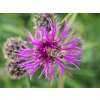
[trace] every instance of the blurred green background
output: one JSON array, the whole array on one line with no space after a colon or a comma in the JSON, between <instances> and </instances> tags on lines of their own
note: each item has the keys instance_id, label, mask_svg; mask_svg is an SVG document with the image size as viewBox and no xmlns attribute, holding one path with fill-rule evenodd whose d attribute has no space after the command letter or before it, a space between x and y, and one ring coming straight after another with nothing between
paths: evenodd
<instances>
[{"instance_id":1,"label":"blurred green background","mask_svg":"<svg viewBox=\"0 0 100 100\"><path fill-rule=\"evenodd\" d=\"M52 88L62 87L69 88L73 87L77 88L84 87L94 88L100 87L100 45L99 47L100 39L100 14L87 14L83 13L82 15L81 13L76 15L75 18L73 25L73 28L80 33L81 36L84 42L83 45L84 51L83 56L81 62L80 70L67 71L65 74L64 78L60 78L59 80L55 80L51 82L41 79L37 79L37 75L33 76L32 80L27 79L29 78L24 77L18 80L14 80L9 77L10 76L5 74L7 74L4 69L6 68L6 64L7 60L4 57L2 49L3 49L3 45L7 38L14 36L18 36L25 37L27 34L27 30L33 32L33 27L32 16L35 14L0 14L0 87L3 88L12 88L10 87L17 88L15 87L19 88L21 87L25 88L31 87L35 87L39 88L39 87L43 88L54 87ZM64 18L67 14L57 14L57 15L60 20Z\"/></svg>"}]
</instances>

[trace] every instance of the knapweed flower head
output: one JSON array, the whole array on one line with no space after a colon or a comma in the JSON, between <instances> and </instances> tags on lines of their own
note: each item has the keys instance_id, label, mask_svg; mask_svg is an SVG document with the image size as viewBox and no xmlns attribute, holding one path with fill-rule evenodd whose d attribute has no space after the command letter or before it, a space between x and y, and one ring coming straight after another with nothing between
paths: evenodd
<instances>
[{"instance_id":1,"label":"knapweed flower head","mask_svg":"<svg viewBox=\"0 0 100 100\"><path fill-rule=\"evenodd\" d=\"M10 37L12 38L8 38L4 45L4 51L3 49L5 56L5 58L7 58L11 60L17 59L16 58L16 50L18 50L22 48L25 48L26 46L25 40L24 42L21 38L17 37Z\"/></svg>"},{"instance_id":2,"label":"knapweed flower head","mask_svg":"<svg viewBox=\"0 0 100 100\"><path fill-rule=\"evenodd\" d=\"M60 29L56 22L51 20L50 18L48 19L49 23L49 31L48 28L46 26L40 25L37 27L33 37L31 33L29 33L27 41L30 44L34 46L32 47L30 47L28 46L24 48L19 49L16 54L18 59L15 61L18 63L17 67L18 65L21 69L25 70L26 73L30 78L31 79L33 75L34 75L37 70L42 69L40 76L45 76L45 78L50 78L51 80L56 77L57 78L60 74L63 75L64 75L64 73L65 69L70 68L71 64L72 65L78 68L79 68L80 59L81 55L81 52L80 39L75 38L70 36L71 29L67 22L64 22L64 26L63 29Z\"/></svg>"},{"instance_id":3,"label":"knapweed flower head","mask_svg":"<svg viewBox=\"0 0 100 100\"><path fill-rule=\"evenodd\" d=\"M72 69L70 68L76 67L74 68L79 68L80 60L82 52L81 42L79 38L75 35L72 35L72 29L66 20L63 24L57 24L59 23L55 21L57 20L50 14L41 14L41 16L37 17L37 23L35 31L34 36L30 33L28 34L27 41L23 41L23 40L17 37L15 38L9 38L5 44L4 48L4 52L6 56L6 57L9 61L8 62L8 70L10 74L13 78L19 78L22 76L26 75L30 77L30 80L32 77L38 70L41 71L39 78L42 76L51 80L55 78L56 78L57 80L60 75L64 75L65 70Z\"/></svg>"},{"instance_id":4,"label":"knapweed flower head","mask_svg":"<svg viewBox=\"0 0 100 100\"><path fill-rule=\"evenodd\" d=\"M49 32L51 29L50 24L49 23L54 21L54 15L52 14L46 13L48 14L36 14L33 16L33 20L34 28L37 28L37 26L43 26L47 28Z\"/></svg>"},{"instance_id":5,"label":"knapweed flower head","mask_svg":"<svg viewBox=\"0 0 100 100\"><path fill-rule=\"evenodd\" d=\"M17 64L21 62L17 62L16 63L17 57L16 51L26 47L26 42L22 40L20 39L22 38L16 37L10 37L12 38L8 38L4 45L4 51L3 49L5 56L5 58L8 59L7 65L8 69L8 71L10 75L13 79L19 79L20 77L25 75L26 71L27 70L25 70L18 66L19 65Z\"/></svg>"}]
</instances>

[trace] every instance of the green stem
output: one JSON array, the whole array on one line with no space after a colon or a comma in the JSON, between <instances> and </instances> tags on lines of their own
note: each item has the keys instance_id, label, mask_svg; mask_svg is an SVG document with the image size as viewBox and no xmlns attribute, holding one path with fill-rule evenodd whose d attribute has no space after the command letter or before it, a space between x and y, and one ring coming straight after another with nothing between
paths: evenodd
<instances>
[{"instance_id":1,"label":"green stem","mask_svg":"<svg viewBox=\"0 0 100 100\"><path fill-rule=\"evenodd\" d=\"M31 86L30 81L32 81L28 79L30 78L26 78L25 81L27 89L28 88L32 87Z\"/></svg>"},{"instance_id":2,"label":"green stem","mask_svg":"<svg viewBox=\"0 0 100 100\"><path fill-rule=\"evenodd\" d=\"M49 88L52 88L53 86L53 80L50 80L49 83Z\"/></svg>"},{"instance_id":3,"label":"green stem","mask_svg":"<svg viewBox=\"0 0 100 100\"><path fill-rule=\"evenodd\" d=\"M67 21L72 14L70 13L68 14L62 19L61 24L63 24L66 19Z\"/></svg>"},{"instance_id":4,"label":"green stem","mask_svg":"<svg viewBox=\"0 0 100 100\"><path fill-rule=\"evenodd\" d=\"M58 88L64 88L64 76L60 76L58 82Z\"/></svg>"},{"instance_id":5,"label":"green stem","mask_svg":"<svg viewBox=\"0 0 100 100\"><path fill-rule=\"evenodd\" d=\"M76 19L77 13L74 13L71 17L68 22L69 22L70 26L74 23L75 19Z\"/></svg>"},{"instance_id":6,"label":"green stem","mask_svg":"<svg viewBox=\"0 0 100 100\"><path fill-rule=\"evenodd\" d=\"M65 23L63 22L67 20L70 26L71 25L74 23L74 22L76 18L77 14L78 13L72 13L68 14L62 19L61 24Z\"/></svg>"}]
</instances>

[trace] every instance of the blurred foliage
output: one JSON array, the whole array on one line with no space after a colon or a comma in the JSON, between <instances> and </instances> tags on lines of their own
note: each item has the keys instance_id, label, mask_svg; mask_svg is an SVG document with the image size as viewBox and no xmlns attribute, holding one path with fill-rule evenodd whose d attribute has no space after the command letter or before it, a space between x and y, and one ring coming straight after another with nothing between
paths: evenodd
<instances>
[{"instance_id":1,"label":"blurred foliage","mask_svg":"<svg viewBox=\"0 0 100 100\"><path fill-rule=\"evenodd\" d=\"M83 49L84 47L83 56L81 62L80 70L73 70L69 72L69 71L66 72L64 78L60 77L60 79L59 80L55 80L51 82L41 79L39 80L37 77L38 72L30 81L28 78L24 77L18 80L14 80L9 77L6 73L2 73L2 68L3 70L6 66L6 59L4 58L3 51L3 45L7 38L17 36L21 36L23 39L27 34L27 30L32 32L34 31L33 29L32 16L35 14L0 14L0 86L1 88L6 87L6 88L15 87L39 87L37 88L42 87L54 87L52 88L59 87L65 87L65 88L69 87L73 87L77 88L82 87L100 87L100 64L99 66L100 58L100 45L99 47L100 39L100 14L80 14L82 13L75 15L71 21L76 17L73 24L72 25L75 30L80 33L81 36L83 40ZM67 14L57 14L58 18L58 20L62 20Z\"/></svg>"}]
</instances>

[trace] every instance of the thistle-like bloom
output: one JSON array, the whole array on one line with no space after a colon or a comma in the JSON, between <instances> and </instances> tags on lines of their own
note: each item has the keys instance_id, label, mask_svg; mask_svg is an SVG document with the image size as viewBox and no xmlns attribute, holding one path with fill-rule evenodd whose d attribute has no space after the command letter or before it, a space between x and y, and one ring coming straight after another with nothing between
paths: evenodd
<instances>
[{"instance_id":1,"label":"thistle-like bloom","mask_svg":"<svg viewBox=\"0 0 100 100\"><path fill-rule=\"evenodd\" d=\"M20 78L26 74L26 70L25 70L17 65L21 62L16 62L17 58L18 60L16 53L16 51L22 49L22 48L26 48L26 44L25 41L21 40L21 38L17 37L12 37L8 39L7 40L4 45L4 49L3 47L4 51L3 49L5 57L8 61L7 66L9 74L11 77L11 78L15 79L19 79Z\"/></svg>"},{"instance_id":2,"label":"thistle-like bloom","mask_svg":"<svg viewBox=\"0 0 100 100\"><path fill-rule=\"evenodd\" d=\"M31 78L38 69L42 69L41 75L39 76L44 75L46 79L47 78L49 77L51 80L55 77L59 76L60 74L64 75L64 71L66 68L70 68L70 65L73 65L78 68L79 67L81 52L80 41L81 40L76 38L70 37L70 33L71 29L67 23L67 22L64 23L64 27L61 32L61 30L60 30L55 22L49 22L50 26L51 29L49 30L44 26L38 26L34 35L34 38L30 32L28 38L28 43L29 43L34 46L33 47L29 47L23 48L17 51L17 55L18 59L17 58L16 62L21 62L17 65L21 68L25 70L26 70L27 75ZM57 73L59 74L56 74Z\"/></svg>"}]
</instances>

